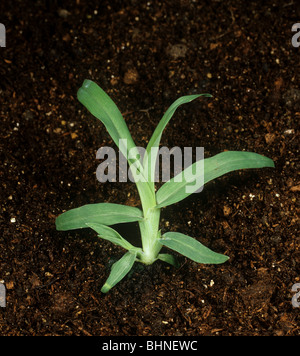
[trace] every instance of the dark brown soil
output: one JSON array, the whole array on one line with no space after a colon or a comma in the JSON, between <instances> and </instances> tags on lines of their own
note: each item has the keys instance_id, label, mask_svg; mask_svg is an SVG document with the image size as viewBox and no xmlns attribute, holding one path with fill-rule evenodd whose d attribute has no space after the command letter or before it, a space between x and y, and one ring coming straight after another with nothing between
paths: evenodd
<instances>
[{"instance_id":1,"label":"dark brown soil","mask_svg":"<svg viewBox=\"0 0 300 356\"><path fill-rule=\"evenodd\" d=\"M99 1L97 5L84 0L42 1L1 1L0 20L6 27L6 48L0 48L1 185L0 279L7 289L7 307L0 309L0 335L99 335L104 336L133 335L188 336L211 335L300 335L300 310L291 304L293 284L300 282L300 242L297 198L299 193L299 131L300 105L299 68L300 49L292 46L292 25L300 20L300 10L296 3L276 0L262 2L181 0L151 1ZM194 237L215 251L227 254L231 259L223 265L199 265L179 256L181 267L176 270L161 262L145 267L137 264L132 273L106 295L100 292L112 262L124 253L122 249L99 240L92 231L56 232L54 219L64 210L95 202L113 202L139 206L139 202L134 183L99 184L94 173L100 161L95 159L98 148L112 143L102 124L91 116L76 99L76 93L85 78L95 80L115 101L124 115L137 144L144 146L167 107L179 96L209 91L214 99L202 99L180 108L164 132L162 144L169 147L203 146L207 157L225 150L244 150L257 152L275 160L276 168L231 173L208 184L202 192L162 211L161 230L179 231ZM137 230L133 223L131 229L123 230L126 238Z\"/></svg>"}]
</instances>

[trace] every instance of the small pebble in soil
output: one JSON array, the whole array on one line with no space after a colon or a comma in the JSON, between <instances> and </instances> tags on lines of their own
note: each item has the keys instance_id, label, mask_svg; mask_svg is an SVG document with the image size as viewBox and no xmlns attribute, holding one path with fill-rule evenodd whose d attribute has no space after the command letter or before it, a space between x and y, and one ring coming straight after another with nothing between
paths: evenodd
<instances>
[{"instance_id":1,"label":"small pebble in soil","mask_svg":"<svg viewBox=\"0 0 300 356\"><path fill-rule=\"evenodd\" d=\"M296 133L295 132L295 130L293 129L286 129L284 132L284 134L289 135Z\"/></svg>"}]
</instances>

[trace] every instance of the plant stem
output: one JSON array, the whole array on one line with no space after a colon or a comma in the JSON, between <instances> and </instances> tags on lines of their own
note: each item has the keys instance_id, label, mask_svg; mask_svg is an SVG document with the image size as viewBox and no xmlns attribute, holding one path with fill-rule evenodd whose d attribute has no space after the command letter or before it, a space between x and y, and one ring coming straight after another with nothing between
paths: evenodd
<instances>
[{"instance_id":1,"label":"plant stem","mask_svg":"<svg viewBox=\"0 0 300 356\"><path fill-rule=\"evenodd\" d=\"M140 256L140 262L147 264L152 264L156 260L159 253L162 247L162 245L158 242L159 236L160 238L159 229L160 213L160 209L153 208L148 210L147 214L144 221L139 222L140 232L141 232L142 244L143 253Z\"/></svg>"},{"instance_id":2,"label":"plant stem","mask_svg":"<svg viewBox=\"0 0 300 356\"><path fill-rule=\"evenodd\" d=\"M156 202L155 192L153 188L146 182L136 182L141 201L143 211L144 215L144 220L139 222L140 229L142 242L142 248L143 252L138 256L140 262L147 264L152 264L157 258L158 254L162 247L158 240L160 236L159 231L160 213L160 209L156 208L157 203Z\"/></svg>"}]
</instances>

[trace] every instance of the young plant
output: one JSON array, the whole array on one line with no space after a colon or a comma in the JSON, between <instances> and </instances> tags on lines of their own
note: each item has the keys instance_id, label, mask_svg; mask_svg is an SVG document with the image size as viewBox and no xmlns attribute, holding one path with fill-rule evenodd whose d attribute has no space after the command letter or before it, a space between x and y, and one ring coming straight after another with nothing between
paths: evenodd
<instances>
[{"instance_id":1,"label":"young plant","mask_svg":"<svg viewBox=\"0 0 300 356\"><path fill-rule=\"evenodd\" d=\"M240 169L274 167L274 163L271 159L252 152L236 151L226 151L209 158L197 161L163 184L156 193L154 182L154 169L161 137L164 129L179 106L192 101L200 97L212 97L208 94L204 94L184 96L178 99L171 105L163 116L155 130L147 146L144 157L141 157L120 111L108 95L93 81L85 80L77 95L79 101L97 118L104 124L111 137L122 153L126 157L137 187L141 202L141 209L134 207L119 204L107 203L91 204L72 209L58 216L56 220L56 229L63 231L82 228L90 228L96 231L99 237L109 241L127 250L123 257L112 265L110 274L101 290L103 294L107 292L121 280L131 269L136 261L149 265L159 259L172 265L176 265L176 260L174 256L168 253L159 253L164 246L181 254L196 262L204 264L218 264L226 262L229 257L215 252L206 247L194 238L178 232L167 232L162 235L159 226L161 209L184 199L210 181L229 172ZM110 226L116 224L138 222L141 234L142 248L135 247ZM203 166L199 173L202 177L201 184L193 172L199 172ZM185 189L192 184L194 189ZM126 141L126 145L121 144Z\"/></svg>"}]
</instances>

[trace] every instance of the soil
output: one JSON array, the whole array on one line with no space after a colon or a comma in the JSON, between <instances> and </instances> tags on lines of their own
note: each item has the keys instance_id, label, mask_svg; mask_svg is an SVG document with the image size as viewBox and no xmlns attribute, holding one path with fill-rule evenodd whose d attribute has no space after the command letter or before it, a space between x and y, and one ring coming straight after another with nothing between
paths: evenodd
<instances>
[{"instance_id":1,"label":"soil","mask_svg":"<svg viewBox=\"0 0 300 356\"><path fill-rule=\"evenodd\" d=\"M300 47L292 47L292 24L299 22L300 10L296 3L276 0L260 2L226 1L175 0L157 1L138 0L89 2L81 0L43 1L18 0L0 3L0 22L6 26L6 47L0 49L1 185L0 281L6 286L6 308L0 308L0 335L179 336L225 335L240 336L300 335L300 310L292 305L292 286L300 281L299 204L299 131L300 105L299 68ZM159 261L150 266L135 265L133 272L107 294L101 294L100 289L108 275L111 264L123 255L123 249L101 240L89 229L58 233L55 228L55 218L63 211L89 203L110 202L139 206L139 200L134 183L99 183L96 179L96 151L103 146L114 146L103 126L76 100L76 93L85 78L93 79L113 98L123 114L137 144L144 147L163 113L174 100L183 95L206 92L213 94L213 99L201 99L179 108L162 136L162 146L204 147L206 158L224 150L247 150L265 155L275 160L276 168L232 172L208 184L203 192L162 210L161 230L178 231L194 237L213 250L230 256L230 260L222 265L201 265L179 256L181 266L177 269ZM136 224L119 227L126 238L139 237Z\"/></svg>"}]
</instances>

